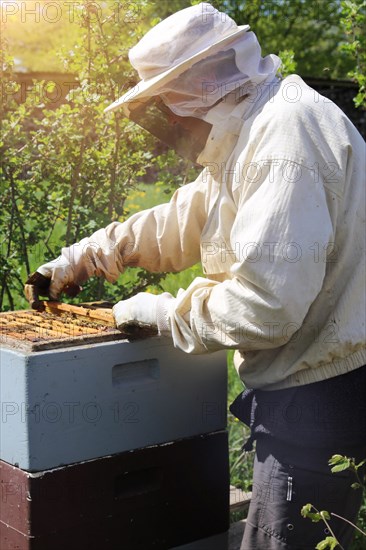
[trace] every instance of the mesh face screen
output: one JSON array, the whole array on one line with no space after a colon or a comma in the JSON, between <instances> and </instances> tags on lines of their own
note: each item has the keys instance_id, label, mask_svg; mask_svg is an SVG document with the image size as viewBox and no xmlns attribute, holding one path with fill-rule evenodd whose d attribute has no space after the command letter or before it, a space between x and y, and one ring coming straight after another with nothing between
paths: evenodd
<instances>
[{"instance_id":1,"label":"mesh face screen","mask_svg":"<svg viewBox=\"0 0 366 550\"><path fill-rule=\"evenodd\" d=\"M173 149L181 156L188 159L197 165L197 158L204 148L213 125L202 120L192 117L181 117L173 113L162 101L157 95L144 102L140 101L129 105L129 118L136 123L148 131L168 146Z\"/></svg>"}]
</instances>

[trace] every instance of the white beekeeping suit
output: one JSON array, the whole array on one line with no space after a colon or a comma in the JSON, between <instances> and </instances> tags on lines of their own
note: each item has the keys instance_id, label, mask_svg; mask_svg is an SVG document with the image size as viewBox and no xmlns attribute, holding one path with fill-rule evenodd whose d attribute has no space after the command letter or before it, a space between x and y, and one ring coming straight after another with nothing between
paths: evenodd
<instances>
[{"instance_id":1,"label":"white beekeeping suit","mask_svg":"<svg viewBox=\"0 0 366 550\"><path fill-rule=\"evenodd\" d=\"M123 223L113 223L69 248L64 248L59 259L43 266L28 281L33 295L47 291L55 299L63 289L97 275L114 282L126 266L140 266L156 272L180 271L201 261L205 274L175 296L165 292L158 297L144 292L113 306L116 325L124 329L129 323L156 326L161 334L170 335L176 346L189 353L206 353L220 349L235 349L235 365L247 388L233 402L230 411L252 429L245 450L256 440L253 486L257 491L250 504L241 550L285 550L315 548L324 536L324 526L301 518L301 507L308 502L355 523L361 500L360 493L349 488L353 481L344 471L340 477L330 474L328 460L335 453L355 458L356 464L366 457L365 244L365 143L351 122L333 103L318 95L295 74L282 80L275 77L281 61L273 55L262 58L256 37L247 26L239 27L227 16L205 3L178 12L150 30L129 55L142 80L107 110L122 108L127 116L204 168L197 180L176 190L170 202L136 214ZM341 521L331 525L342 547L350 548L352 524Z\"/></svg>"},{"instance_id":2,"label":"white beekeeping suit","mask_svg":"<svg viewBox=\"0 0 366 550\"><path fill-rule=\"evenodd\" d=\"M130 52L130 59L142 79L135 87L106 110L123 108L126 115L156 134L169 134L169 143L205 168L196 181L177 190L170 202L136 214L123 223L114 223L63 251L59 259L39 268L38 273L51 278L50 297L57 298L64 287L71 283L79 284L95 274L114 282L127 266L139 266L155 272L181 271L201 260L205 274L175 297L167 293L157 296L142 294L115 305L114 312L118 327L131 321L157 325L161 333L171 335L176 346L189 353L204 353L223 348L236 348L236 365L243 380L251 387L273 389L296 386L332 377L363 365L366 361L362 320L364 265L358 259L364 251L364 186L359 184L365 173L363 141L347 118L334 104L315 98L313 91L296 75L282 80L275 77L281 62L274 54L262 59L258 41L247 25L239 28L233 20L204 3L178 12L152 28Z\"/></svg>"}]
</instances>

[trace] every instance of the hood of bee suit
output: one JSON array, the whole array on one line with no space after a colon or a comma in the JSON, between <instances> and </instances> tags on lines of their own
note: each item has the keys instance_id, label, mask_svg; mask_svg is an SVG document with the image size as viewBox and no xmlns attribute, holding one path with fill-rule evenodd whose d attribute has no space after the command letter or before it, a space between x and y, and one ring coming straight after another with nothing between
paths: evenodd
<instances>
[{"instance_id":1,"label":"hood of bee suit","mask_svg":"<svg viewBox=\"0 0 366 550\"><path fill-rule=\"evenodd\" d=\"M140 99L157 95L159 90L169 81L173 80L201 60L220 51L238 37L244 35L249 29L249 25L239 26L226 14L218 11L209 4L205 2L179 11L165 19L148 31L140 41L129 51L129 58L132 65L136 70L140 78L137 85L108 107L106 111L113 110L127 105Z\"/></svg>"},{"instance_id":2,"label":"hood of bee suit","mask_svg":"<svg viewBox=\"0 0 366 550\"><path fill-rule=\"evenodd\" d=\"M196 162L206 143L212 129L212 115L214 111L220 121L228 112L228 105L234 102L257 86L273 80L281 63L277 56L272 55L262 58L260 45L255 35L247 25L239 27L231 18L215 9L206 2L180 11L166 19L151 29L129 53L131 62L138 72L141 79L139 83L105 110L109 111L122 107L126 115L176 150L179 154ZM205 119L211 109L211 121ZM237 135L237 123L233 131Z\"/></svg>"}]
</instances>

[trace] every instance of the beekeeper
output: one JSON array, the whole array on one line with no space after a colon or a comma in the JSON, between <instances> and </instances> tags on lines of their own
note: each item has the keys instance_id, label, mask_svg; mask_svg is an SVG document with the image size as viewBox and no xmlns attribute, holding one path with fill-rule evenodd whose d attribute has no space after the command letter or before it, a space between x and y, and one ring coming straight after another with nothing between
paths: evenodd
<instances>
[{"instance_id":1,"label":"beekeeper","mask_svg":"<svg viewBox=\"0 0 366 550\"><path fill-rule=\"evenodd\" d=\"M70 247L63 249L60 257L40 267L27 282L34 296L43 293L56 300L65 288L81 284L91 276L101 276L114 283L127 266L138 266L156 272L178 272L201 261L205 274L176 295L141 293L114 306L113 312L118 328L128 324L155 325L161 334L172 336L174 345L188 353L201 354L225 348L235 350L235 365L246 388L231 407L232 412L252 428L247 448L256 440L253 496L241 549L312 548L325 537L324 525L301 518L300 508L308 502L354 521L360 504L360 490L351 490L352 474L331 474L327 461L333 453L345 454L359 460L366 457L365 284L365 150L363 140L348 118L330 101L315 93L297 75L279 78L280 59L274 54L263 58L255 33L205 3L184 9L157 24L130 52L130 60L142 81L106 110L122 108L127 116L204 168L196 181L177 189L170 202L133 215L123 223L115 222ZM331 524L344 548L348 545L353 530L347 523L332 519Z\"/></svg>"}]
</instances>

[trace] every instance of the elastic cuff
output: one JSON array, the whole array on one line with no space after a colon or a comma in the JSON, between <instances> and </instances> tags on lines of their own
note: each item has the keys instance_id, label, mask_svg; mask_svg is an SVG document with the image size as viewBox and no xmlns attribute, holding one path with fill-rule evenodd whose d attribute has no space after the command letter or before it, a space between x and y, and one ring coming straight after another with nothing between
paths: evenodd
<instances>
[{"instance_id":1,"label":"elastic cuff","mask_svg":"<svg viewBox=\"0 0 366 550\"><path fill-rule=\"evenodd\" d=\"M176 299L169 293L166 292L158 296L157 305L157 310L156 317L158 329L160 334L164 334L168 333L171 334L171 326L170 315L169 313Z\"/></svg>"}]
</instances>

